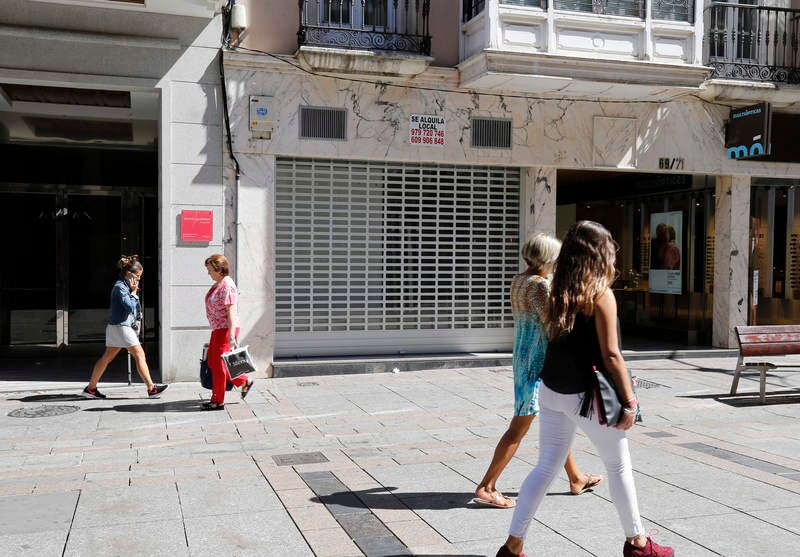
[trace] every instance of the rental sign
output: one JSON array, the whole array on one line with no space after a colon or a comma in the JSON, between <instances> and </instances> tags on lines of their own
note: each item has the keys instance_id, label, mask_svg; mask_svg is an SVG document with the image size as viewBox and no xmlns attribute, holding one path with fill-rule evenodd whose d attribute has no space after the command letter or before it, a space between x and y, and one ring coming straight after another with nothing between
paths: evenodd
<instances>
[{"instance_id":1,"label":"rental sign","mask_svg":"<svg viewBox=\"0 0 800 557\"><path fill-rule=\"evenodd\" d=\"M743 108L731 110L729 122L726 127L725 144L728 159L747 159L771 155L772 114L770 104L765 102Z\"/></svg>"}]
</instances>

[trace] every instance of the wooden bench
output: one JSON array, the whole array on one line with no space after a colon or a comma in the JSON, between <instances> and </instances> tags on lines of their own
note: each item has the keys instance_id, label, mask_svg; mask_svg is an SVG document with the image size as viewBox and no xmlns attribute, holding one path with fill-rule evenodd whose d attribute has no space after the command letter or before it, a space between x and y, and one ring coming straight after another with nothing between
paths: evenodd
<instances>
[{"instance_id":1,"label":"wooden bench","mask_svg":"<svg viewBox=\"0 0 800 557\"><path fill-rule=\"evenodd\" d=\"M765 403L766 375L768 370L786 367L800 367L800 364L790 363L774 363L766 361L745 361L746 358L769 356L783 356L791 354L800 354L800 325L776 325L772 326L739 326L735 328L739 349L739 354L730 394L735 396L742 371L750 369L760 371L760 403Z\"/></svg>"}]
</instances>

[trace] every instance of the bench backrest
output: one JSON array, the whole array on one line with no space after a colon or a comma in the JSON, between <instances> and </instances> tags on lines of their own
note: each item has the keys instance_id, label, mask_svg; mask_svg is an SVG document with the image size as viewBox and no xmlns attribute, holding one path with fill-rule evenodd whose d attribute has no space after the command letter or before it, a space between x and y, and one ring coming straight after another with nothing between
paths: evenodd
<instances>
[{"instance_id":1,"label":"bench backrest","mask_svg":"<svg viewBox=\"0 0 800 557\"><path fill-rule=\"evenodd\" d=\"M800 354L800 325L771 325L769 326L739 326L735 328L740 349L740 353L744 357L772 355Z\"/></svg>"}]
</instances>

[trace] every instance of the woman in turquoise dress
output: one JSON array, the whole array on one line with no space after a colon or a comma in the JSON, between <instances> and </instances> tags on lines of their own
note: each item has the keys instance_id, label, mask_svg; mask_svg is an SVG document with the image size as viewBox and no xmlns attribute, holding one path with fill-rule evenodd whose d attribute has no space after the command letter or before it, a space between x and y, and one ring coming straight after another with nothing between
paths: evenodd
<instances>
[{"instance_id":1,"label":"woman in turquoise dress","mask_svg":"<svg viewBox=\"0 0 800 557\"><path fill-rule=\"evenodd\" d=\"M503 508L512 508L516 503L496 489L496 481L515 453L534 419L539 412L538 394L541 381L539 374L543 365L548 343L548 339L543 317L550 291L549 278L560 249L560 241L546 234L535 234L528 238L520 253L529 267L514 277L511 286L511 302L515 325L515 338L513 352L513 362L515 412L507 430L498 443L491 463L483 479L476 489L474 503L481 505ZM565 468L570 484L570 493L577 495L585 492L603 481L601 476L581 473L570 452L565 463Z\"/></svg>"}]
</instances>

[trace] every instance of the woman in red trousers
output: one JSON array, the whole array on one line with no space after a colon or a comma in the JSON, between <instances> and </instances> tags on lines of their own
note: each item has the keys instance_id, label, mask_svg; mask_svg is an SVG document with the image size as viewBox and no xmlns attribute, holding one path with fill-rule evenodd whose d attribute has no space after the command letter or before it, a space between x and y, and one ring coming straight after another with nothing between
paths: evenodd
<instances>
[{"instance_id":1,"label":"woman in red trousers","mask_svg":"<svg viewBox=\"0 0 800 557\"><path fill-rule=\"evenodd\" d=\"M226 257L220 254L214 254L205 259L205 266L214 284L205 296L206 313L212 332L207 355L207 359L212 375L212 393L211 400L202 404L203 410L224 410L224 402L226 382L230 380L235 387L240 387L242 400L246 397L254 382L244 374L232 379L221 357L223 353L230 350L231 345L235 345L239 332L237 307L238 291L234 282L229 276L229 263Z\"/></svg>"}]
</instances>

